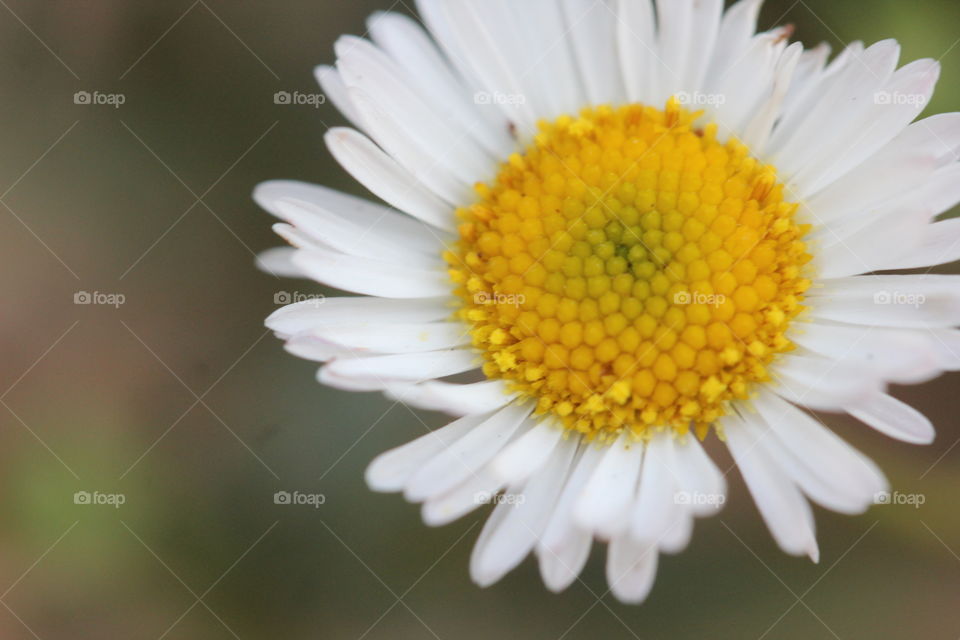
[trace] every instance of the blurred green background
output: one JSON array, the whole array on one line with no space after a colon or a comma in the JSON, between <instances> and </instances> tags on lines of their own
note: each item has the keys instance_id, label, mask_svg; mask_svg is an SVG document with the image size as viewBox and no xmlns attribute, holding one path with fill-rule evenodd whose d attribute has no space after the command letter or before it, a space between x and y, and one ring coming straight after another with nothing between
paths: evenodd
<instances>
[{"instance_id":1,"label":"blurred green background","mask_svg":"<svg viewBox=\"0 0 960 640\"><path fill-rule=\"evenodd\" d=\"M880 506L855 519L816 510L823 556L819 566L779 553L734 471L730 501L720 516L699 523L689 551L662 560L656 587L646 605L626 608L604 593L603 549L597 547L581 582L560 596L546 592L531 560L491 589L476 589L467 574L468 555L485 512L440 529L425 528L415 508L396 496L371 494L362 483L363 467L378 453L445 422L442 415L414 413L375 394L349 394L319 387L311 364L289 357L261 325L278 292L321 292L303 282L278 280L254 270L254 253L280 243L249 195L257 181L282 177L320 182L363 193L329 157L321 141L326 127L345 123L333 108L274 104L275 91L315 93L311 67L332 60L332 44L340 33L363 34L365 16L377 9L411 10L383 0L244 1L0 0L0 192L2 406L0 423L0 639L131 638L798 638L960 638L960 523L956 494L960 481L957 375L896 392L935 419L940 435L930 448L898 444L834 416L827 422L882 464L897 491L924 494L923 506ZM767 0L760 26L792 21L807 45L899 37L905 59L938 57L945 69L930 112L960 110L960 5L953 0ZM280 490L325 494L321 508L273 504ZM124 295L120 307L73 304L77 292ZM123 105L74 104L77 91L124 95ZM124 495L124 505L74 504L82 491Z\"/></svg>"}]
</instances>

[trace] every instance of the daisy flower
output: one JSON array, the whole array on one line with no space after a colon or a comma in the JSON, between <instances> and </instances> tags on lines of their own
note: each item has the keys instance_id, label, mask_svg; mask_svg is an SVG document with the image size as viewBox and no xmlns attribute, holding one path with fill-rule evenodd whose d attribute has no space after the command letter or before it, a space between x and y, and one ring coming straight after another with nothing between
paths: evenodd
<instances>
[{"instance_id":1,"label":"daisy flower","mask_svg":"<svg viewBox=\"0 0 960 640\"><path fill-rule=\"evenodd\" d=\"M469 574L479 586L492 585L533 551L547 588L559 592L578 578L594 539L606 542L608 587L622 602L642 602L651 590L660 553L679 553L689 542L695 518L714 514L727 498L725 477L702 444L715 438L728 448L771 535L784 552L819 560L811 502L840 513L861 514L889 487L880 470L806 411L844 412L887 435L913 444L933 441L933 427L923 415L885 392L888 383L919 383L960 366L960 282L953 275L883 275L884 271L937 265L960 258L960 221L935 221L960 200L960 113L917 120L938 80L938 62L922 59L900 66L898 42L852 43L830 60L830 47L790 44L791 27L755 32L760 0L741 0L724 12L723 0L419 0L423 23L391 12L371 16L368 39L346 36L336 41L336 64L315 69L324 93L354 126L329 129L325 142L336 160L383 204L300 182L268 182L257 187L255 200L282 220L274 228L291 246L266 252L260 266L360 295L287 305L266 321L293 354L321 363L319 382L350 391L382 391L397 401L458 416L453 422L374 459L365 476L370 487L419 502L427 525L447 524L485 503L496 503L473 549Z\"/></svg>"}]
</instances>

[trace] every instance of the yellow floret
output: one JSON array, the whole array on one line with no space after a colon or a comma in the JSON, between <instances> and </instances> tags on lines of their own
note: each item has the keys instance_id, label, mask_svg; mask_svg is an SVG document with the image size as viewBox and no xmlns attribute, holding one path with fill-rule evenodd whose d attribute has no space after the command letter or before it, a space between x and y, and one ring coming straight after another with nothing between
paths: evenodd
<instances>
[{"instance_id":1,"label":"yellow floret","mask_svg":"<svg viewBox=\"0 0 960 640\"><path fill-rule=\"evenodd\" d=\"M506 159L495 181L474 186L478 201L458 210L460 240L456 250L444 253L453 287L463 304L457 315L470 326L472 343L485 356L484 374L507 381L512 390L535 401L537 413L556 415L568 429L606 441L626 427L639 436L653 427L669 427L682 434L692 429L703 438L711 423L728 411L732 400L748 396L751 387L768 379L768 364L794 347L784 332L803 309L804 295L810 284L804 267L811 261L802 238L808 229L794 221L797 204L785 201L775 169L752 158L744 145L733 139L721 142L714 123L699 129L694 123L701 114L689 112L672 99L664 110L636 104L613 108L606 105L540 124L532 145Z\"/></svg>"}]
</instances>

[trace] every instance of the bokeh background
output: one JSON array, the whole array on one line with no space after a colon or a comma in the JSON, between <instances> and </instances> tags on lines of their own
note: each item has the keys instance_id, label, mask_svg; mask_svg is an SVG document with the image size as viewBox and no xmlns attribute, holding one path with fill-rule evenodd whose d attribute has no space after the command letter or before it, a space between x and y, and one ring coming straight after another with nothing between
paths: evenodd
<instances>
[{"instance_id":1,"label":"bokeh background","mask_svg":"<svg viewBox=\"0 0 960 640\"><path fill-rule=\"evenodd\" d=\"M922 506L880 506L855 519L816 510L823 555L819 566L778 552L734 471L729 504L719 516L699 523L689 551L662 560L656 587L644 607L625 607L604 592L603 548L596 548L582 581L560 596L545 592L531 560L494 587L480 591L467 578L468 555L485 512L438 530L422 526L416 508L396 496L371 494L362 483L363 468L374 455L443 423L443 415L416 413L374 394L349 394L323 388L314 382L314 366L288 356L262 326L279 293L324 293L308 283L275 279L254 269L254 254L276 244L269 217L249 199L256 182L281 177L321 182L363 194L327 154L321 140L326 127L345 123L330 105L275 105L275 91L316 93L311 67L332 60L333 42L340 33L364 34L364 18L374 10L412 11L400 0L263 0L0 0L0 364L0 638L140 638L201 639L234 638L790 638L955 639L960 637L960 461L957 375L895 392L934 418L940 435L930 448L897 444L837 416L825 419L882 465L897 491L924 496ZM945 69L931 112L960 109L960 5L953 0L767 0L760 26L792 21L807 45L898 37L905 59L937 57ZM275 491L324 494L320 508L273 504ZM123 295L120 306L74 304L78 292ZM74 504L82 491L123 495L124 505ZM75 104L77 91L124 96L122 105Z\"/></svg>"}]
</instances>

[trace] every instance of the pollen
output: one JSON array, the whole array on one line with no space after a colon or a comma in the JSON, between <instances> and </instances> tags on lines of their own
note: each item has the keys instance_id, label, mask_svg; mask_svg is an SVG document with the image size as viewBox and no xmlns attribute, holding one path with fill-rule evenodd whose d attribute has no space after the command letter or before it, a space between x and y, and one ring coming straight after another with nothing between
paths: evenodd
<instances>
[{"instance_id":1,"label":"pollen","mask_svg":"<svg viewBox=\"0 0 960 640\"><path fill-rule=\"evenodd\" d=\"M593 438L611 439L627 428L640 438L649 428L664 427L705 436L713 422L769 378L769 363L794 347L784 333L803 307L804 294L811 282L803 276L810 257L803 239L808 229L794 220L798 205L787 200L774 168L752 157L748 148L736 139L719 140L715 124L697 125L700 116L671 101L662 109L638 104L584 109L579 115L542 123L532 145L506 160L493 183L477 185L478 202L458 210L460 237L455 249L445 254L453 286L462 304L457 314L470 327L473 345L484 355L486 377L505 380L511 389L536 401L537 413L555 415L566 428Z\"/></svg>"}]
</instances>

